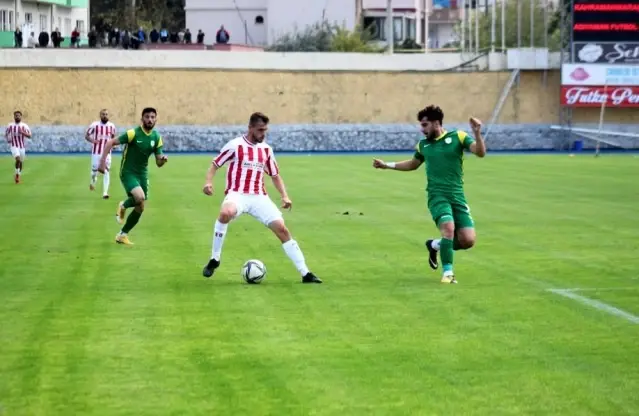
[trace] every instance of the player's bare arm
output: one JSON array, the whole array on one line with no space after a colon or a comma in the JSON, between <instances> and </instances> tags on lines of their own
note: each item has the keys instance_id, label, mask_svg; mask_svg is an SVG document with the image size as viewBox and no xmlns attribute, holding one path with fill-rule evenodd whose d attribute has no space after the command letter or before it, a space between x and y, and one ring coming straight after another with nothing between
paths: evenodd
<instances>
[{"instance_id":1,"label":"player's bare arm","mask_svg":"<svg viewBox=\"0 0 639 416\"><path fill-rule=\"evenodd\" d=\"M111 151L111 150L114 146L118 144L118 140L117 138L113 138L106 141L100 160L99 166L98 167L98 171L101 173L105 173L107 169L106 166L106 160Z\"/></svg>"},{"instance_id":2,"label":"player's bare arm","mask_svg":"<svg viewBox=\"0 0 639 416\"><path fill-rule=\"evenodd\" d=\"M25 137L30 138L32 137L32 133L31 132L28 128L24 127L22 129L22 133Z\"/></svg>"},{"instance_id":3,"label":"player's bare arm","mask_svg":"<svg viewBox=\"0 0 639 416\"><path fill-rule=\"evenodd\" d=\"M156 155L155 156L156 165L159 169L160 168L165 165L168 161L168 157L164 154L158 154Z\"/></svg>"},{"instance_id":4,"label":"player's bare arm","mask_svg":"<svg viewBox=\"0 0 639 416\"><path fill-rule=\"evenodd\" d=\"M280 194L282 203L281 207L288 210L292 209L292 202L288 195L284 182L280 175L272 176L272 181L275 187Z\"/></svg>"},{"instance_id":5,"label":"player's bare arm","mask_svg":"<svg viewBox=\"0 0 639 416\"><path fill-rule=\"evenodd\" d=\"M422 165L423 161L416 158L411 159L398 162L385 162L380 159L373 159L373 167L377 169L390 169L400 171L413 171L417 169Z\"/></svg>"},{"instance_id":6,"label":"player's bare arm","mask_svg":"<svg viewBox=\"0 0 639 416\"><path fill-rule=\"evenodd\" d=\"M482 122L478 118L470 117L470 123L471 129L473 133L473 137L475 138L475 142L470 145L469 150L478 157L483 158L486 154L486 146L481 133Z\"/></svg>"},{"instance_id":7,"label":"player's bare arm","mask_svg":"<svg viewBox=\"0 0 639 416\"><path fill-rule=\"evenodd\" d=\"M93 144L95 143L95 138L94 140L91 136L91 134L88 130L85 134L85 140L90 143Z\"/></svg>"},{"instance_id":8,"label":"player's bare arm","mask_svg":"<svg viewBox=\"0 0 639 416\"><path fill-rule=\"evenodd\" d=\"M211 165L208 170L206 175L205 184L203 188L203 193L209 196L213 195L214 188L213 185L213 178L214 178L217 171L219 169L215 162L212 162Z\"/></svg>"}]
</instances>

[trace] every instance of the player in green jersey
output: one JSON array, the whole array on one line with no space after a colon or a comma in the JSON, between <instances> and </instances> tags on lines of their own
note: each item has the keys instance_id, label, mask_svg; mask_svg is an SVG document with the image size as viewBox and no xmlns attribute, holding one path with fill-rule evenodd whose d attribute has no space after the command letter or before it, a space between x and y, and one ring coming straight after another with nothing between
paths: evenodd
<instances>
[{"instance_id":1,"label":"player in green jersey","mask_svg":"<svg viewBox=\"0 0 639 416\"><path fill-rule=\"evenodd\" d=\"M118 204L116 219L119 223L124 225L115 238L116 243L128 245L133 245L129 239L128 234L138 222L144 210L145 202L148 198L148 159L153 153L157 167L161 167L168 161L167 156L163 154L163 141L161 135L154 129L157 117L157 111L153 108L145 108L142 112L141 125L124 133L118 137L107 141L99 166L98 171L102 173L106 172L106 157L113 146L120 144L124 145L120 170L120 179L127 194L128 198ZM134 208L127 218L125 223L124 221L127 208Z\"/></svg>"},{"instance_id":2,"label":"player in green jersey","mask_svg":"<svg viewBox=\"0 0 639 416\"><path fill-rule=\"evenodd\" d=\"M470 151L480 158L486 155L486 147L481 134L481 121L475 118L470 118L470 124L474 137L463 131L457 130L446 131L442 126L444 115L440 107L431 105L418 112L417 118L421 125L421 129L425 137L418 142L412 159L396 162L386 162L375 158L372 166L378 169L391 169L401 171L412 171L418 169L424 162L427 182L426 186L428 206L431 216L441 232L441 238L426 241L426 246L429 252L429 264L433 270L438 269L437 253L439 252L443 270L442 283L457 283L453 271L453 254L455 250L469 249L475 244L476 236L474 224L463 190L463 167L464 151Z\"/></svg>"}]
</instances>

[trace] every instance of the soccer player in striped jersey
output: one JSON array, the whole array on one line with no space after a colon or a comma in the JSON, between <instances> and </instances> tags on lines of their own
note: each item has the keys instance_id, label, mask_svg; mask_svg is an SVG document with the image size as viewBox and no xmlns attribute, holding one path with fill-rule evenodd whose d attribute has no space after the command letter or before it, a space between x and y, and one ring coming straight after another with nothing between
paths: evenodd
<instances>
[{"instance_id":1,"label":"soccer player in striped jersey","mask_svg":"<svg viewBox=\"0 0 639 416\"><path fill-rule=\"evenodd\" d=\"M12 156L15 160L15 167L14 180L16 184L20 183L22 173L24 166L24 162L26 154L25 145L26 138L31 138L32 134L28 125L22 121L22 115L21 111L17 110L14 113L14 122L8 124L5 131L5 137L10 146Z\"/></svg>"},{"instance_id":2,"label":"soccer player in striped jersey","mask_svg":"<svg viewBox=\"0 0 639 416\"><path fill-rule=\"evenodd\" d=\"M89 188L91 191L95 190L95 186L97 181L99 163L107 141L115 137L116 129L115 125L109 121L109 114L107 109L100 110L100 120L92 123L88 128L85 134L85 139L92 145L91 168L91 178ZM109 150L106 160L105 172L103 175L103 199L109 199L109 194L111 159L111 150Z\"/></svg>"},{"instance_id":3,"label":"soccer player in striped jersey","mask_svg":"<svg viewBox=\"0 0 639 416\"><path fill-rule=\"evenodd\" d=\"M292 203L288 195L271 147L264 142L269 121L268 117L261 113L255 113L250 116L247 134L236 138L228 142L213 161L207 173L203 192L209 196L213 194L213 179L218 169L228 163L225 194L218 217L215 223L211 257L202 272L204 277L211 277L220 264L223 243L226 235L229 223L243 214L249 214L271 230L282 243L282 248L294 264L302 278L302 283L323 283L308 268L303 254L298 244L292 237L278 208L268 196L264 184L264 174L270 176L276 189L280 194L283 209L291 209Z\"/></svg>"},{"instance_id":4,"label":"soccer player in striped jersey","mask_svg":"<svg viewBox=\"0 0 639 416\"><path fill-rule=\"evenodd\" d=\"M427 182L426 188L429 211L441 234L441 238L427 240L425 244L429 252L429 265L434 270L438 268L437 255L439 251L443 269L442 283L457 283L453 271L453 253L457 250L466 250L474 246L476 238L474 223L463 189L463 168L464 152L469 151L482 159L486 154L486 147L481 134L481 120L470 117L470 125L474 138L461 130L444 130L443 125L444 114L440 107L431 105L418 112L417 118L425 137L418 142L412 159L399 162L387 162L377 159L373 159L373 167L380 169L392 169L400 171L414 171L425 163L425 171Z\"/></svg>"}]
</instances>

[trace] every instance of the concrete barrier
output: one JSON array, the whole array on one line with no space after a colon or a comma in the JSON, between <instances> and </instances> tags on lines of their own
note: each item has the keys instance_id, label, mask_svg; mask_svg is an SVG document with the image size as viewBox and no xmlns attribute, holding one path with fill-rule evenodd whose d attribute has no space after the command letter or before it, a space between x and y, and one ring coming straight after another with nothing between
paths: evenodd
<instances>
[{"instance_id":1,"label":"concrete barrier","mask_svg":"<svg viewBox=\"0 0 639 416\"><path fill-rule=\"evenodd\" d=\"M297 152L360 152L383 151L411 152L421 135L416 125L410 124L361 124L307 125L272 125L270 131L268 141L276 151ZM573 139L568 139L560 132L550 130L549 125L537 124L520 124L516 125L498 125L493 128L488 139L489 150L514 151L549 150L569 150ZM166 152L216 152L229 140L245 132L245 126L163 126L158 128L164 138ZM90 146L83 138L85 126L33 126L33 140L28 141L27 152L32 153L76 153L89 152ZM639 141L634 139L619 139L623 147L639 149ZM607 127L621 131L639 132L637 126L621 125ZM468 130L468 126L464 124L448 124L447 129L457 128ZM9 152L8 145L3 142L0 146L0 152ZM584 148L593 148L594 144L586 139ZM595 128L591 124L580 127Z\"/></svg>"}]
</instances>

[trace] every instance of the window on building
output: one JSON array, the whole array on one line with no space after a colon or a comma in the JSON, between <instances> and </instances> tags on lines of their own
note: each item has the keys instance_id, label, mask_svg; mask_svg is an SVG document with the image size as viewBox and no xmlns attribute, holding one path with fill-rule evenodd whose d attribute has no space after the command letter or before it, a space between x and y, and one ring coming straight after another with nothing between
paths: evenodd
<instances>
[{"instance_id":1,"label":"window on building","mask_svg":"<svg viewBox=\"0 0 639 416\"><path fill-rule=\"evenodd\" d=\"M8 11L6 10L0 10L0 31L10 31L10 29L8 29Z\"/></svg>"},{"instance_id":2,"label":"window on building","mask_svg":"<svg viewBox=\"0 0 639 416\"><path fill-rule=\"evenodd\" d=\"M417 40L416 35L416 21L415 19L407 18L405 22L406 24L406 29L405 38L408 39Z\"/></svg>"},{"instance_id":3,"label":"window on building","mask_svg":"<svg viewBox=\"0 0 639 416\"><path fill-rule=\"evenodd\" d=\"M373 40L385 40L386 36L385 35L386 31L385 24L385 17L365 17L364 20L363 25L365 29L370 31Z\"/></svg>"},{"instance_id":4,"label":"window on building","mask_svg":"<svg viewBox=\"0 0 639 416\"><path fill-rule=\"evenodd\" d=\"M393 31L394 41L396 42L401 41L404 39L404 35L403 31L404 31L403 17L394 17L393 20Z\"/></svg>"},{"instance_id":5,"label":"window on building","mask_svg":"<svg viewBox=\"0 0 639 416\"><path fill-rule=\"evenodd\" d=\"M48 31L47 23L48 17L47 19L47 15L41 14L40 17L40 32L44 32Z\"/></svg>"},{"instance_id":6,"label":"window on building","mask_svg":"<svg viewBox=\"0 0 639 416\"><path fill-rule=\"evenodd\" d=\"M82 36L83 35L85 34L85 24L83 20L76 20L76 27Z\"/></svg>"},{"instance_id":7,"label":"window on building","mask_svg":"<svg viewBox=\"0 0 639 416\"><path fill-rule=\"evenodd\" d=\"M65 18L64 25L64 35L69 37L73 29L71 28L72 20L69 18Z\"/></svg>"},{"instance_id":8,"label":"window on building","mask_svg":"<svg viewBox=\"0 0 639 416\"><path fill-rule=\"evenodd\" d=\"M264 24L264 20L263 16L259 15L257 16L256 16L255 20L255 24Z\"/></svg>"},{"instance_id":9,"label":"window on building","mask_svg":"<svg viewBox=\"0 0 639 416\"><path fill-rule=\"evenodd\" d=\"M29 24L33 22L33 18L32 13L25 13L25 23L29 23Z\"/></svg>"}]
</instances>

